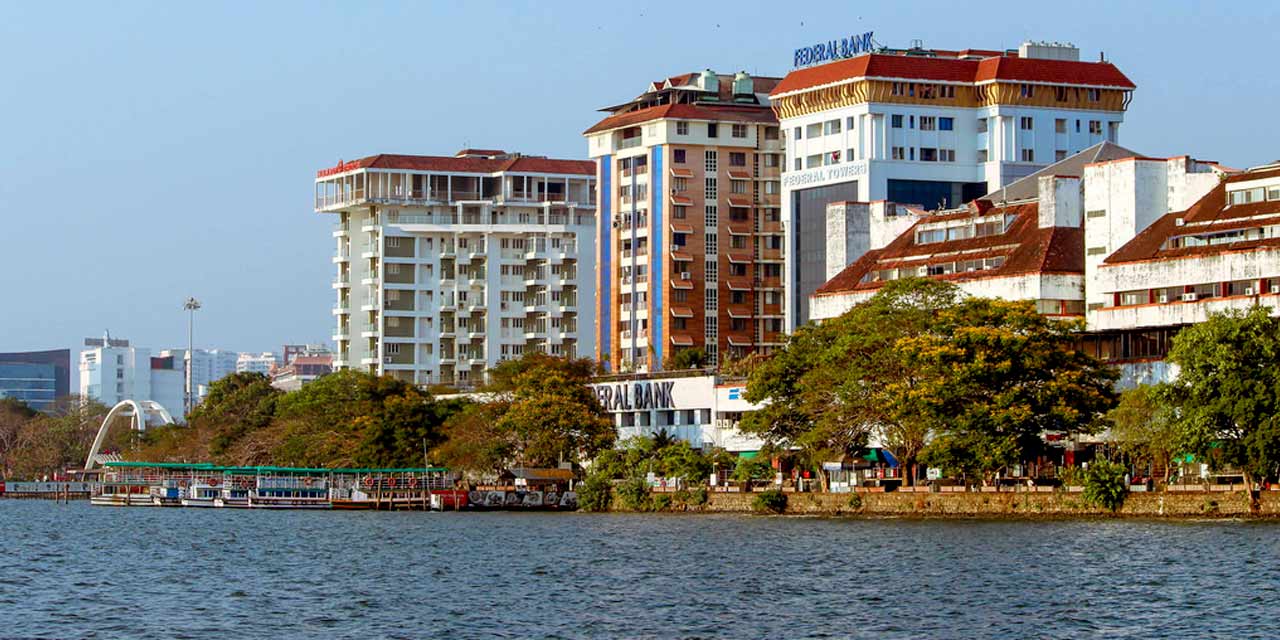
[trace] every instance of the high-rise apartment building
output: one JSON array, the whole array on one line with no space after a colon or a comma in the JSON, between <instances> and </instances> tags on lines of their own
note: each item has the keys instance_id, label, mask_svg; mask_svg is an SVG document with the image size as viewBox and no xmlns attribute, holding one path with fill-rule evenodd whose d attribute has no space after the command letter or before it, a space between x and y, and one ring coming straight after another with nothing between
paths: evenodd
<instances>
[{"instance_id":1,"label":"high-rise apartment building","mask_svg":"<svg viewBox=\"0 0 1280 640\"><path fill-rule=\"evenodd\" d=\"M771 98L786 138L787 156L782 180L784 219L788 221L787 323L790 328L809 320L806 300L825 280L825 210L829 203L890 201L930 210L951 209L1102 142L1118 143L1119 129L1136 85L1111 63L1080 61L1078 49L1071 45L1029 42L1009 51L910 49L887 49L790 72L772 91ZM847 257L856 261L861 251Z\"/></svg>"},{"instance_id":2,"label":"high-rise apartment building","mask_svg":"<svg viewBox=\"0 0 1280 640\"><path fill-rule=\"evenodd\" d=\"M70 350L63 350L5 353L0 353L0 398L7 397L21 400L35 410L48 411L54 407L55 400L69 394Z\"/></svg>"},{"instance_id":3,"label":"high-rise apartment building","mask_svg":"<svg viewBox=\"0 0 1280 640\"><path fill-rule=\"evenodd\" d=\"M782 281L784 252L779 181L784 147L768 96L780 79L720 74L707 70L651 83L638 98L604 109L611 114L586 131L590 156L596 160L600 209L596 251L599 264L599 303L596 311L597 357L617 371L662 369L666 359L684 349L704 349L711 363L771 348L783 339Z\"/></svg>"},{"instance_id":4,"label":"high-rise apartment building","mask_svg":"<svg viewBox=\"0 0 1280 640\"><path fill-rule=\"evenodd\" d=\"M238 352L216 349L192 349L189 358L188 349L163 349L158 356L164 358L171 357L178 367L188 367L191 375L191 387L193 394L193 403L197 404L207 396L209 387L212 383L236 372L240 355Z\"/></svg>"},{"instance_id":5,"label":"high-rise apartment building","mask_svg":"<svg viewBox=\"0 0 1280 640\"><path fill-rule=\"evenodd\" d=\"M319 171L315 183L315 211L337 216L334 232L336 247L335 368L358 368L420 384L472 385L498 362L532 350L573 357L590 357L596 340L589 314L595 298L593 235L596 227L595 168L592 162L525 156L494 150L467 149L453 157L376 155Z\"/></svg>"}]
</instances>

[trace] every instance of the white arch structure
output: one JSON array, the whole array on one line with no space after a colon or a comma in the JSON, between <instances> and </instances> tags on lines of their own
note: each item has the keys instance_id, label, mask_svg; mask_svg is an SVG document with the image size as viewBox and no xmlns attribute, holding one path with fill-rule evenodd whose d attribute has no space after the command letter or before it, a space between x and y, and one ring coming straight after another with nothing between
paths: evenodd
<instances>
[{"instance_id":1,"label":"white arch structure","mask_svg":"<svg viewBox=\"0 0 1280 640\"><path fill-rule=\"evenodd\" d=\"M107 433L112 420L117 417L128 417L133 428L138 431L146 431L149 417L156 417L164 424L174 424L174 420L170 414L163 406L156 402L148 400L141 401L129 400L123 400L114 406L105 417L91 447L84 467L86 471L93 469L101 445Z\"/></svg>"}]
</instances>

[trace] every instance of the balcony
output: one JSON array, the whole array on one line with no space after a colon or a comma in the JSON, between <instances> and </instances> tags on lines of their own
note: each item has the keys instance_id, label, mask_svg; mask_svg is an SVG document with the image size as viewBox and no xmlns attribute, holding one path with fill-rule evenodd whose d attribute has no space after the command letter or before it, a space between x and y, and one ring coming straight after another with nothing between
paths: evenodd
<instances>
[{"instance_id":1,"label":"balcony","mask_svg":"<svg viewBox=\"0 0 1280 640\"><path fill-rule=\"evenodd\" d=\"M349 251L342 250L337 252L332 258L332 262L336 264L344 263L350 261L350 255Z\"/></svg>"},{"instance_id":2,"label":"balcony","mask_svg":"<svg viewBox=\"0 0 1280 640\"><path fill-rule=\"evenodd\" d=\"M332 315L348 315L350 312L349 303L345 302L338 302L332 309Z\"/></svg>"},{"instance_id":3,"label":"balcony","mask_svg":"<svg viewBox=\"0 0 1280 640\"><path fill-rule=\"evenodd\" d=\"M643 140L642 136L636 136L634 137L621 139L617 144L617 149L621 150L641 147Z\"/></svg>"},{"instance_id":4,"label":"balcony","mask_svg":"<svg viewBox=\"0 0 1280 640\"><path fill-rule=\"evenodd\" d=\"M332 234L333 238L346 237L349 233L349 224L340 222L335 224Z\"/></svg>"},{"instance_id":5,"label":"balcony","mask_svg":"<svg viewBox=\"0 0 1280 640\"><path fill-rule=\"evenodd\" d=\"M344 274L337 277L332 281L332 288L337 289L349 288L350 286L349 276Z\"/></svg>"}]
</instances>

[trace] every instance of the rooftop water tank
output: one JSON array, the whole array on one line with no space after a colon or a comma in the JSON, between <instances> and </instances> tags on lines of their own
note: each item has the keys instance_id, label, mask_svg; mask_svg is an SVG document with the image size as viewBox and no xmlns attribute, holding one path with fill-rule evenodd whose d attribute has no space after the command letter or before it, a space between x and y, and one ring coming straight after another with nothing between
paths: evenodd
<instances>
[{"instance_id":1,"label":"rooftop water tank","mask_svg":"<svg viewBox=\"0 0 1280 640\"><path fill-rule=\"evenodd\" d=\"M749 95L754 93L754 84L752 78L744 71L739 71L735 76L733 82L733 93L735 96L742 95Z\"/></svg>"},{"instance_id":2,"label":"rooftop water tank","mask_svg":"<svg viewBox=\"0 0 1280 640\"><path fill-rule=\"evenodd\" d=\"M719 90L719 79L715 72L710 69L706 69L700 74L699 84L700 88L704 91L718 94Z\"/></svg>"}]
</instances>

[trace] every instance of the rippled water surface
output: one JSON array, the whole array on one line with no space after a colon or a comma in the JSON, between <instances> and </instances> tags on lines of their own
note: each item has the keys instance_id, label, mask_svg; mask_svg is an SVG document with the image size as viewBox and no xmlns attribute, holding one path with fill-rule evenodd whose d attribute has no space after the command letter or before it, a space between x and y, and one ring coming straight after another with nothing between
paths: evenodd
<instances>
[{"instance_id":1,"label":"rippled water surface","mask_svg":"<svg viewBox=\"0 0 1280 640\"><path fill-rule=\"evenodd\" d=\"M1109 637L1280 637L1280 524L1229 522L1079 521L1029 522L804 519L724 516L297 512L93 507L37 501L0 501L0 637L199 638L390 637L695 637L790 638L817 637Z\"/></svg>"}]
</instances>

